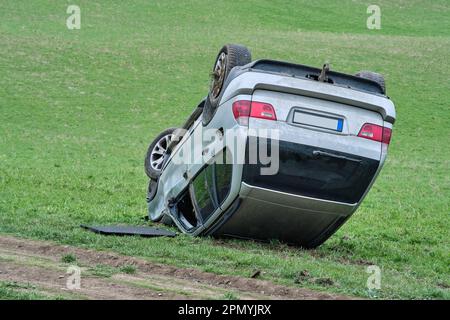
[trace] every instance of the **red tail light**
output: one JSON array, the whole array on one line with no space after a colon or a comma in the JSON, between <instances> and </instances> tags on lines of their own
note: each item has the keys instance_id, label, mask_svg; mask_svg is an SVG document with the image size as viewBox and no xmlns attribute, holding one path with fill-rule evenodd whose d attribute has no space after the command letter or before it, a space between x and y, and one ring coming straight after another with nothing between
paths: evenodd
<instances>
[{"instance_id":1,"label":"red tail light","mask_svg":"<svg viewBox=\"0 0 450 320\"><path fill-rule=\"evenodd\" d=\"M251 110L250 117L266 119L267 120L277 120L276 117L275 111L272 105L267 103L252 101L251 106Z\"/></svg>"},{"instance_id":2,"label":"red tail light","mask_svg":"<svg viewBox=\"0 0 450 320\"><path fill-rule=\"evenodd\" d=\"M391 138L392 134L392 129L385 127L383 127L383 130L382 143L388 144L389 146Z\"/></svg>"},{"instance_id":3,"label":"red tail light","mask_svg":"<svg viewBox=\"0 0 450 320\"><path fill-rule=\"evenodd\" d=\"M387 144L391 143L390 142L392 131L390 128L384 127L377 125L369 123L365 123L362 127L358 135L358 137L360 137L380 142Z\"/></svg>"},{"instance_id":4,"label":"red tail light","mask_svg":"<svg viewBox=\"0 0 450 320\"><path fill-rule=\"evenodd\" d=\"M262 102L242 100L238 100L233 103L232 108L234 117L240 125L248 125L248 117L259 118L269 120L277 120L275 111L272 105L267 103Z\"/></svg>"},{"instance_id":5,"label":"red tail light","mask_svg":"<svg viewBox=\"0 0 450 320\"><path fill-rule=\"evenodd\" d=\"M234 117L240 125L248 125L248 119L250 115L251 103L251 101L243 100L238 100L233 103L232 108Z\"/></svg>"}]
</instances>

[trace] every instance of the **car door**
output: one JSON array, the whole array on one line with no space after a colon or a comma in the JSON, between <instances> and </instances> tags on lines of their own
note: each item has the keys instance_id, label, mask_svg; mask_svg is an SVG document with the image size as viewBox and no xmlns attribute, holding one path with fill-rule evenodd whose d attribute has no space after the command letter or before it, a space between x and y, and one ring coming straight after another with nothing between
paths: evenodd
<instances>
[{"instance_id":1,"label":"car door","mask_svg":"<svg viewBox=\"0 0 450 320\"><path fill-rule=\"evenodd\" d=\"M200 227L193 232L198 235L205 227L205 225L209 225L210 219L214 216L218 216L222 212L221 205L227 197L230 191L232 176L232 164L224 162L224 160L227 155L227 150L223 149L209 162L203 166L192 180L189 187L189 191L191 199Z\"/></svg>"}]
</instances>

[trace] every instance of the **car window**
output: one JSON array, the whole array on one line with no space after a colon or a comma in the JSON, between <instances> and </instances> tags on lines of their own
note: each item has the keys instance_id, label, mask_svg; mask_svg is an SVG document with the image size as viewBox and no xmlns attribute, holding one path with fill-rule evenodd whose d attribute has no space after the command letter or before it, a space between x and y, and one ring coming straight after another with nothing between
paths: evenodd
<instances>
[{"instance_id":1,"label":"car window","mask_svg":"<svg viewBox=\"0 0 450 320\"><path fill-rule=\"evenodd\" d=\"M197 176L192 183L193 196L195 200L194 203L195 203L203 221L209 217L215 210L218 206L215 200L214 192L213 173L213 166L209 165L204 168Z\"/></svg>"},{"instance_id":2,"label":"car window","mask_svg":"<svg viewBox=\"0 0 450 320\"><path fill-rule=\"evenodd\" d=\"M203 168L199 174L193 179L191 190L192 197L196 208L200 215L202 220L205 221L220 205L225 199L229 192L231 184L232 164L227 164L225 160L226 160L227 153L221 151L216 158L216 162Z\"/></svg>"},{"instance_id":3,"label":"car window","mask_svg":"<svg viewBox=\"0 0 450 320\"><path fill-rule=\"evenodd\" d=\"M222 158L221 163L215 163L215 170L217 190L217 195L219 206L224 201L230 191L232 174L232 164L226 161L227 155L230 160L231 156L227 148L226 152L223 152L218 156Z\"/></svg>"}]
</instances>

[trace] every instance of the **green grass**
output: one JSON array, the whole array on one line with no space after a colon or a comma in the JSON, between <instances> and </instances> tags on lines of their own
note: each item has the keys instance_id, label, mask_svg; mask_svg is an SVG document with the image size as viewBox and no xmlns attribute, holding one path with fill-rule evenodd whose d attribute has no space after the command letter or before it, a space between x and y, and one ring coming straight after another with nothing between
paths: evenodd
<instances>
[{"instance_id":1,"label":"green grass","mask_svg":"<svg viewBox=\"0 0 450 320\"><path fill-rule=\"evenodd\" d=\"M136 267L132 265L125 265L120 268L121 273L122 272L128 274L135 274L136 272Z\"/></svg>"},{"instance_id":2,"label":"green grass","mask_svg":"<svg viewBox=\"0 0 450 320\"><path fill-rule=\"evenodd\" d=\"M64 263L73 263L77 261L77 259L75 255L71 254L67 254L61 257L61 261Z\"/></svg>"},{"instance_id":3,"label":"green grass","mask_svg":"<svg viewBox=\"0 0 450 320\"><path fill-rule=\"evenodd\" d=\"M116 268L108 265L99 264L89 269L88 270L89 273L96 276L106 278L108 278L114 275L115 274L120 272L121 271Z\"/></svg>"},{"instance_id":4,"label":"green grass","mask_svg":"<svg viewBox=\"0 0 450 320\"><path fill-rule=\"evenodd\" d=\"M235 293L231 292L227 292L223 295L223 299L226 300L239 300L239 298Z\"/></svg>"},{"instance_id":5,"label":"green grass","mask_svg":"<svg viewBox=\"0 0 450 320\"><path fill-rule=\"evenodd\" d=\"M66 298L56 295L50 295L39 291L34 285L27 283L23 283L4 281L0 281L0 300L62 300Z\"/></svg>"},{"instance_id":6,"label":"green grass","mask_svg":"<svg viewBox=\"0 0 450 320\"><path fill-rule=\"evenodd\" d=\"M130 274L128 275L136 274L137 270L135 266L133 265L124 265L120 267L114 267L107 265L102 264L98 264L93 267L88 269L88 273L99 277L109 278L115 274L121 273Z\"/></svg>"},{"instance_id":7,"label":"green grass","mask_svg":"<svg viewBox=\"0 0 450 320\"><path fill-rule=\"evenodd\" d=\"M366 30L367 1L260 1L232 2L136 1L106 2L78 1L82 15L81 30L68 31L65 26L67 1L8 1L0 3L0 233L118 252L142 257L154 261L219 273L250 276L254 269L262 270L261 278L285 284L367 297L390 298L449 298L449 247L450 71L448 60L450 49L450 4L446 1L378 1L382 11L382 30ZM385 74L389 94L396 104L398 114L387 164L362 206L341 230L316 251L305 251L275 243L263 244L235 240L223 241L183 236L172 239L154 239L103 237L78 228L80 223L113 223L144 224L142 218L146 213L145 193L147 180L143 170L143 158L148 143L163 129L181 124L208 89L208 73L219 47L228 42L242 43L251 48L254 59L266 57L319 66L328 60L336 70L353 73L364 68ZM377 264L382 270L382 289L375 295L366 288L366 264ZM330 279L334 282L296 281L301 270L307 270L312 279ZM0 297L12 297L3 287Z\"/></svg>"}]
</instances>

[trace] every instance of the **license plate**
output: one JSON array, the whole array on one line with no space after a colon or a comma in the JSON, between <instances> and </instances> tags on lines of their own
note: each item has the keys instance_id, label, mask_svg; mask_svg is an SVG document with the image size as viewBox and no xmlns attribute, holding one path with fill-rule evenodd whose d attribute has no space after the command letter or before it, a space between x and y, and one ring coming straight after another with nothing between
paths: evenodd
<instances>
[{"instance_id":1,"label":"license plate","mask_svg":"<svg viewBox=\"0 0 450 320\"><path fill-rule=\"evenodd\" d=\"M293 119L293 123L299 124L306 125L319 128L323 128L340 132L342 132L343 128L343 119L318 115L310 113L295 111Z\"/></svg>"}]
</instances>

